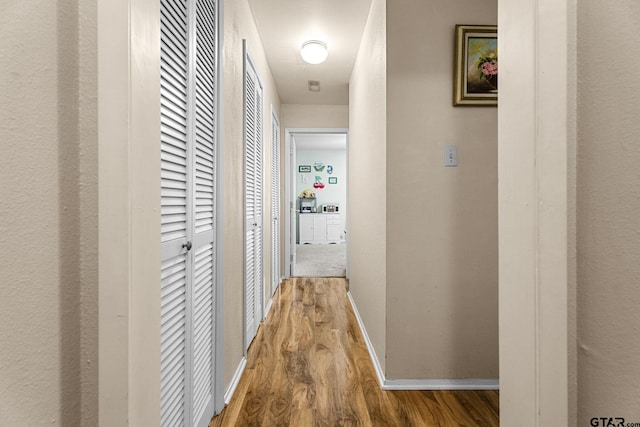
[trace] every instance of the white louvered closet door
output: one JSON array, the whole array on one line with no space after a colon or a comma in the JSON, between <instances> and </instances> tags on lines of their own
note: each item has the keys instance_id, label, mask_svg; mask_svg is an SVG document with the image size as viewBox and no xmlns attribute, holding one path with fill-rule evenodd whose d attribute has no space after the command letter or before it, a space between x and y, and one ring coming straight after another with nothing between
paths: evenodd
<instances>
[{"instance_id":1,"label":"white louvered closet door","mask_svg":"<svg viewBox=\"0 0 640 427\"><path fill-rule=\"evenodd\" d=\"M161 426L207 426L214 412L215 346L215 224L216 82L217 34L215 0L161 0L161 201L162 247L161 338Z\"/></svg>"},{"instance_id":2,"label":"white louvered closet door","mask_svg":"<svg viewBox=\"0 0 640 427\"><path fill-rule=\"evenodd\" d=\"M244 90L245 106L244 118L245 126L245 236L245 348L247 348L255 336L262 316L263 263L262 248L263 228L262 224L263 212L263 161L262 157L263 143L263 124L262 87L254 66L246 50L246 41L244 45L245 59L245 86Z\"/></svg>"},{"instance_id":3,"label":"white louvered closet door","mask_svg":"<svg viewBox=\"0 0 640 427\"><path fill-rule=\"evenodd\" d=\"M280 219L280 127L279 122L274 112L272 112L272 131L271 140L272 144L271 151L271 200L272 204L271 208L272 212L272 276L271 293L273 294L279 284L280 278Z\"/></svg>"}]
</instances>

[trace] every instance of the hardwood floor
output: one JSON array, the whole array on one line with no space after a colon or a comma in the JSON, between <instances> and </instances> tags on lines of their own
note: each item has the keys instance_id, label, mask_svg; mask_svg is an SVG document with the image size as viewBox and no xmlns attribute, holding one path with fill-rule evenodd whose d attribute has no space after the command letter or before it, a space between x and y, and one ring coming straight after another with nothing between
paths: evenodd
<instances>
[{"instance_id":1,"label":"hardwood floor","mask_svg":"<svg viewBox=\"0 0 640 427\"><path fill-rule=\"evenodd\" d=\"M276 293L270 313L261 326L248 352L247 366L232 399L223 412L212 420L210 426L399 426L403 427L438 426L499 426L499 400L497 391L382 391L377 381L374 369L346 293L345 279L333 278L321 279L295 278L285 280Z\"/></svg>"}]
</instances>

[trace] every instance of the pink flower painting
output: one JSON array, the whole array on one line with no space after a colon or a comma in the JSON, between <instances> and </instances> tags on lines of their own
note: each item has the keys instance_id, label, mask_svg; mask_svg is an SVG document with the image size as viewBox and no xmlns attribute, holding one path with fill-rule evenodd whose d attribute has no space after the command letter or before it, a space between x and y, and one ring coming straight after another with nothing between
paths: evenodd
<instances>
[{"instance_id":1,"label":"pink flower painting","mask_svg":"<svg viewBox=\"0 0 640 427\"><path fill-rule=\"evenodd\" d=\"M492 76L497 75L498 71L498 65L496 60L494 60L490 62L484 62L481 67L482 73L485 76Z\"/></svg>"},{"instance_id":2,"label":"pink flower painting","mask_svg":"<svg viewBox=\"0 0 640 427\"><path fill-rule=\"evenodd\" d=\"M495 106L498 102L498 36L497 25L455 25L455 57L453 106L470 106L474 105Z\"/></svg>"},{"instance_id":3,"label":"pink flower painting","mask_svg":"<svg viewBox=\"0 0 640 427\"><path fill-rule=\"evenodd\" d=\"M497 39L493 38L477 37L479 38L469 38L467 65L468 65L467 84L467 93L496 93L498 88L498 68Z\"/></svg>"}]
</instances>

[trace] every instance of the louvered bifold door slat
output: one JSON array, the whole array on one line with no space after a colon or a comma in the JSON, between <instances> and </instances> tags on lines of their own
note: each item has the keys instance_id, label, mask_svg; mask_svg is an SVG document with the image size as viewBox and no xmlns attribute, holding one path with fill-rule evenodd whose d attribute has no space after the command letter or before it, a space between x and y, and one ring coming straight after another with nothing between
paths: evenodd
<instances>
[{"instance_id":1,"label":"louvered bifold door slat","mask_svg":"<svg viewBox=\"0 0 640 427\"><path fill-rule=\"evenodd\" d=\"M255 294L256 271L255 266L255 227L257 223L256 212L256 169L255 146L256 140L255 95L256 80L254 70L249 66L248 61L245 67L245 110L244 114L245 140L245 231L245 346L247 349L254 336L258 326L258 321L255 315L255 307L256 303Z\"/></svg>"},{"instance_id":2,"label":"louvered bifold door slat","mask_svg":"<svg viewBox=\"0 0 640 427\"><path fill-rule=\"evenodd\" d=\"M245 109L244 113L245 141L245 264L245 345L247 349L257 331L262 315L262 298L263 278L262 255L263 167L262 148L263 144L262 125L263 118L262 99L262 87L252 62L246 52L245 43L245 82L244 93Z\"/></svg>"},{"instance_id":3,"label":"louvered bifold door slat","mask_svg":"<svg viewBox=\"0 0 640 427\"><path fill-rule=\"evenodd\" d=\"M195 124L193 157L194 191L194 239L192 251L194 255L193 280L192 357L193 372L192 373L193 425L199 427L208 426L214 411L214 395L215 293L215 246L214 242L215 204L216 102L216 27L215 2L211 0L196 0L196 27L195 88Z\"/></svg>"},{"instance_id":4,"label":"louvered bifold door slat","mask_svg":"<svg viewBox=\"0 0 640 427\"><path fill-rule=\"evenodd\" d=\"M279 284L280 272L280 152L279 135L280 131L279 124L274 112L272 115L272 133L271 138L272 142L271 153L271 179L272 225L272 294Z\"/></svg>"},{"instance_id":5,"label":"louvered bifold door slat","mask_svg":"<svg viewBox=\"0 0 640 427\"><path fill-rule=\"evenodd\" d=\"M257 324L262 320L264 299L263 295L264 287L263 260L263 213L264 209L263 202L263 181L264 177L263 164L264 153L263 152L263 98L262 89L259 83L256 85L255 108L256 124L255 141L256 153L255 151L256 167L256 195L255 199L256 203L256 232L255 239L256 261L256 282L255 286L256 292L256 312Z\"/></svg>"},{"instance_id":6,"label":"louvered bifold door slat","mask_svg":"<svg viewBox=\"0 0 640 427\"><path fill-rule=\"evenodd\" d=\"M166 427L183 426L187 424L188 409L186 403L188 396L187 384L188 380L187 325L189 268L189 258L183 247L189 236L190 218L188 127L188 77L187 0L161 0L161 197L161 406L161 424Z\"/></svg>"}]
</instances>

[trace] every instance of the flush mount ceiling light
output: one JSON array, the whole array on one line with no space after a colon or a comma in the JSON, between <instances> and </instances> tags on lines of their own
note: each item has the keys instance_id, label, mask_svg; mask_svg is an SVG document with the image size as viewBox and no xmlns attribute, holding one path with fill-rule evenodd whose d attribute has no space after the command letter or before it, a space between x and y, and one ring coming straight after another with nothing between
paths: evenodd
<instances>
[{"instance_id":1,"label":"flush mount ceiling light","mask_svg":"<svg viewBox=\"0 0 640 427\"><path fill-rule=\"evenodd\" d=\"M303 43L301 49L301 55L304 61L310 64L319 64L323 62L327 59L328 53L327 45L323 42L318 40L311 40Z\"/></svg>"}]
</instances>

